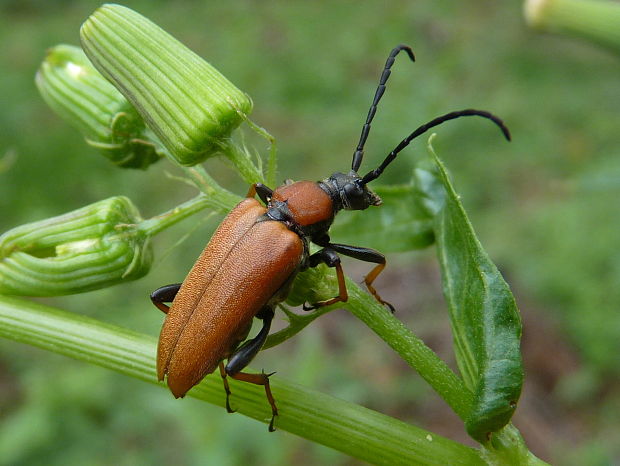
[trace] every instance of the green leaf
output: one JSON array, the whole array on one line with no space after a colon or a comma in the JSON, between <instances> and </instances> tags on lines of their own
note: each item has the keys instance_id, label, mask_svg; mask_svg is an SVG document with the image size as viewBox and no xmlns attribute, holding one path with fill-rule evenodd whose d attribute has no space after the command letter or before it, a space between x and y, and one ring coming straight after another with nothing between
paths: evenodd
<instances>
[{"instance_id":1,"label":"green leaf","mask_svg":"<svg viewBox=\"0 0 620 466\"><path fill-rule=\"evenodd\" d=\"M523 370L520 349L521 321L513 296L507 284L480 244L458 196L450 182L444 166L431 147L429 139L429 150L437 166L439 175L446 191L445 204L436 212L435 231L438 255L441 267L444 294L448 303L458 366L466 384L474 394L474 402L470 413L465 421L468 433L475 439L483 443L488 441L490 432L494 432L506 425L514 413L523 383Z\"/></svg>"},{"instance_id":2,"label":"green leaf","mask_svg":"<svg viewBox=\"0 0 620 466\"><path fill-rule=\"evenodd\" d=\"M426 248L434 243L433 219L437 204L442 202L443 190L436 174L423 168L415 168L410 184L394 186L373 186L373 190L382 198L383 204L377 209L373 208L363 211L351 211L341 216L331 230L330 235L338 241L373 248L385 253L394 252L401 252Z\"/></svg>"}]
</instances>

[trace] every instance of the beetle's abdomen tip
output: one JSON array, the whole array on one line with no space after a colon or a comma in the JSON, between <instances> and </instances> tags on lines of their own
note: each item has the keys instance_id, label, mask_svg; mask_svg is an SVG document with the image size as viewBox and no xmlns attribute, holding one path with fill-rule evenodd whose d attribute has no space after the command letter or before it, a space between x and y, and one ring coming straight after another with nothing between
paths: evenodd
<instances>
[{"instance_id":1,"label":"beetle's abdomen tip","mask_svg":"<svg viewBox=\"0 0 620 466\"><path fill-rule=\"evenodd\" d=\"M180 381L175 380L171 380L169 375L167 379L168 386L171 392L175 398L184 398L187 392L191 389L193 385L189 385L189 387L187 383L179 383Z\"/></svg>"},{"instance_id":2,"label":"beetle's abdomen tip","mask_svg":"<svg viewBox=\"0 0 620 466\"><path fill-rule=\"evenodd\" d=\"M184 398L188 390L180 390L169 386L171 392L176 399L183 398Z\"/></svg>"}]
</instances>

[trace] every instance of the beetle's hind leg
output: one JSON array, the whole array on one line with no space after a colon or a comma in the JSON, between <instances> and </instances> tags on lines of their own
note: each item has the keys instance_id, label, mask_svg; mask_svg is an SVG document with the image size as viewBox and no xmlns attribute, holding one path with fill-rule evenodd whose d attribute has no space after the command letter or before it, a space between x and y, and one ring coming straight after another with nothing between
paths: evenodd
<instances>
[{"instance_id":1,"label":"beetle's hind leg","mask_svg":"<svg viewBox=\"0 0 620 466\"><path fill-rule=\"evenodd\" d=\"M272 410L272 416L268 428L270 432L275 431L274 425L275 417L279 414L270 387L269 377L274 373L267 374L263 372L259 374L254 374L239 372L238 373L230 375L234 379L258 385L264 385L265 393Z\"/></svg>"},{"instance_id":2,"label":"beetle's hind leg","mask_svg":"<svg viewBox=\"0 0 620 466\"><path fill-rule=\"evenodd\" d=\"M231 392L227 380L227 375L235 379L258 385L263 385L265 389L265 393L272 410L272 416L269 426L269 431L274 431L274 418L279 414L270 388L269 377L271 374L259 373L261 374L253 374L241 372L251 361L261 349L265 342L269 333L270 327L274 314L273 308L269 307L264 307L256 316L263 320L263 325L257 336L240 346L229 358L226 367L220 362L220 373L222 377L226 394L226 407L229 412L233 412L230 406L229 400Z\"/></svg>"},{"instance_id":3,"label":"beetle's hind leg","mask_svg":"<svg viewBox=\"0 0 620 466\"><path fill-rule=\"evenodd\" d=\"M228 382L227 378L227 374L222 360L219 364L220 375L222 379L226 395L226 409L228 413L233 413L237 410L233 410L230 405L230 399L231 391Z\"/></svg>"},{"instance_id":4,"label":"beetle's hind leg","mask_svg":"<svg viewBox=\"0 0 620 466\"><path fill-rule=\"evenodd\" d=\"M169 310L169 306L164 303L173 301L181 286L181 283L177 283L160 287L151 293L150 298L154 305L163 312L167 314Z\"/></svg>"}]
</instances>

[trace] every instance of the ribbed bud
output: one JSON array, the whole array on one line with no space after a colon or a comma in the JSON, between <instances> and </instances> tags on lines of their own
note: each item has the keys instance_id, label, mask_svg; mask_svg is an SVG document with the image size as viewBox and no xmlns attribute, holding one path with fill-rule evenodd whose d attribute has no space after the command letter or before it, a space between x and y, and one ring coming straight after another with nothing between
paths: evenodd
<instances>
[{"instance_id":1,"label":"ribbed bud","mask_svg":"<svg viewBox=\"0 0 620 466\"><path fill-rule=\"evenodd\" d=\"M334 270L322 265L317 267L308 269L298 274L294 281L291 290L285 302L291 306L298 306L305 303L312 304L332 298L338 294L338 284Z\"/></svg>"},{"instance_id":2,"label":"ribbed bud","mask_svg":"<svg viewBox=\"0 0 620 466\"><path fill-rule=\"evenodd\" d=\"M606 47L617 53L620 53L620 2L607 0L526 0L524 4L524 14L529 25L540 30L562 33L582 38Z\"/></svg>"},{"instance_id":3,"label":"ribbed bud","mask_svg":"<svg viewBox=\"0 0 620 466\"><path fill-rule=\"evenodd\" d=\"M83 48L95 67L112 82L138 110L148 125L156 134L179 164L190 166L201 162L217 151L220 143L243 121L243 116L251 111L252 103L249 97L238 89L212 66L152 22L130 9L117 5L104 5L95 11L81 27L81 37Z\"/></svg>"},{"instance_id":4,"label":"ribbed bud","mask_svg":"<svg viewBox=\"0 0 620 466\"><path fill-rule=\"evenodd\" d=\"M124 281L130 281L141 277L147 273L152 261L152 252L146 235L137 229L136 225L141 219L138 211L127 197L116 196L65 214L14 228L0 236L0 293L29 296L54 296L78 293L111 286Z\"/></svg>"},{"instance_id":5,"label":"ribbed bud","mask_svg":"<svg viewBox=\"0 0 620 466\"><path fill-rule=\"evenodd\" d=\"M114 163L122 167L145 169L160 158L155 145L145 137L146 125L134 108L121 93L94 68L80 48L68 45L59 45L48 50L45 60L41 65L35 79L38 88L44 99L55 112L70 124L78 128L86 138L87 142Z\"/></svg>"}]
</instances>

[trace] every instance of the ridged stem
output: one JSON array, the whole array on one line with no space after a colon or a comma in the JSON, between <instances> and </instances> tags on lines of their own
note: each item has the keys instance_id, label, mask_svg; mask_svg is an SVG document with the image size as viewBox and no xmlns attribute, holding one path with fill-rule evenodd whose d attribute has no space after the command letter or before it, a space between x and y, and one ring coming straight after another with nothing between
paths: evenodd
<instances>
[{"instance_id":1,"label":"ridged stem","mask_svg":"<svg viewBox=\"0 0 620 466\"><path fill-rule=\"evenodd\" d=\"M347 278L347 287L349 294L349 301L343 306L361 320L380 337L429 383L460 418L465 420L470 411L473 400L473 394L465 385L462 379L453 372L441 358L399 320L384 306L378 303L375 298L361 288L351 280Z\"/></svg>"},{"instance_id":2,"label":"ridged stem","mask_svg":"<svg viewBox=\"0 0 620 466\"><path fill-rule=\"evenodd\" d=\"M373 464L395 465L430 464L471 465L484 464L479 451L373 411L297 385L275 375L271 380L273 392L278 404L280 414L276 420L276 429L287 431ZM0 336L35 346L110 369L157 385L155 366L156 342L155 338L98 321L94 319L24 300L0 296ZM269 422L270 411L262 388L231 380L233 394L231 400L238 412L263 422ZM210 375L187 395L224 407L225 396L219 375Z\"/></svg>"}]
</instances>

